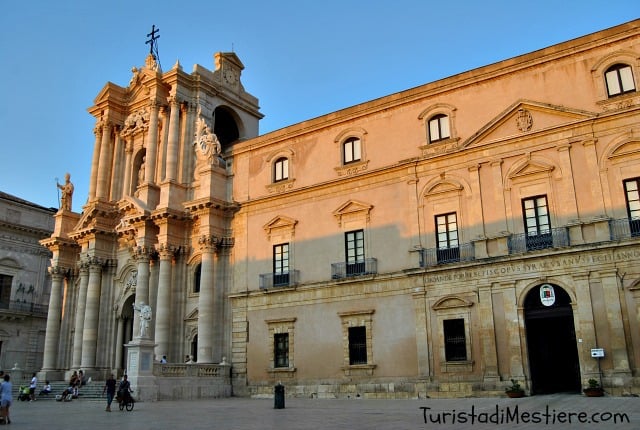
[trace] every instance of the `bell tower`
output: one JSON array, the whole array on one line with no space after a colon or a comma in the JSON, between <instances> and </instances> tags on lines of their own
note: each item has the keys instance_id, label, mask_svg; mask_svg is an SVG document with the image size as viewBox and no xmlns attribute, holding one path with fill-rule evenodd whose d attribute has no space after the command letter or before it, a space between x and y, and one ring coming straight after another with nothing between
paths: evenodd
<instances>
[{"instance_id":1,"label":"bell tower","mask_svg":"<svg viewBox=\"0 0 640 430\"><path fill-rule=\"evenodd\" d=\"M234 52L215 53L213 69L196 64L188 74L178 61L167 71L163 71L158 56L158 30L154 26L147 42L151 46L143 65L131 67L132 75L126 87L108 82L98 94L88 111L95 119L93 152L89 196L81 214L76 214L73 222L57 225L53 235L69 242L64 254L53 246L53 261L64 260L77 265L79 290L69 289L66 294L78 295L65 301L76 304L77 312L63 314L55 345L71 345L72 352L65 354L50 350L47 364L60 354L68 358L59 362L60 369L82 368L100 378L113 371L122 371L125 361L123 345L133 341L131 333L140 332L140 319L137 311L131 319L131 302L137 310L144 303L152 309L153 318L146 333L155 357L166 355L169 360L180 361L192 344L197 342L197 363L217 363L231 354L227 293L229 289L230 257L234 242L231 221L237 208L231 197L231 173L229 168L234 144L258 135L260 118L258 99L245 91L242 81L243 64ZM198 324L185 339L187 317ZM198 271L198 291L193 293L193 275Z\"/></svg>"}]
</instances>

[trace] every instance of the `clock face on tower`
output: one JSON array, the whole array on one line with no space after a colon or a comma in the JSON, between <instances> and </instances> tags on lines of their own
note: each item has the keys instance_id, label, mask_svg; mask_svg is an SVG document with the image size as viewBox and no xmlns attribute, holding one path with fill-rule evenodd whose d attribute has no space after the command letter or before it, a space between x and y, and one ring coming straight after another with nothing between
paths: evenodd
<instances>
[{"instance_id":1,"label":"clock face on tower","mask_svg":"<svg viewBox=\"0 0 640 430\"><path fill-rule=\"evenodd\" d=\"M232 69L226 69L223 73L223 77L226 83L231 84L229 85L234 85L237 81L238 80L236 72Z\"/></svg>"}]
</instances>

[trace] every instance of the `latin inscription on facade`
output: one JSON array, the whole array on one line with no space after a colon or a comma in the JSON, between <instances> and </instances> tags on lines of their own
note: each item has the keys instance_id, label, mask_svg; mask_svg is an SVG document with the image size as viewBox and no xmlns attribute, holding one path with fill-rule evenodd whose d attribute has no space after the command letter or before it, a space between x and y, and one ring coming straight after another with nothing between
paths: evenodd
<instances>
[{"instance_id":1,"label":"latin inscription on facade","mask_svg":"<svg viewBox=\"0 0 640 430\"><path fill-rule=\"evenodd\" d=\"M599 254L562 257L547 261L512 263L494 267L458 271L454 273L438 274L427 277L427 282L432 283L490 278L495 277L502 277L515 274L536 273L558 269L570 269L580 266L613 262L637 260L640 256L640 250L630 250L626 251L617 251L612 254Z\"/></svg>"}]
</instances>

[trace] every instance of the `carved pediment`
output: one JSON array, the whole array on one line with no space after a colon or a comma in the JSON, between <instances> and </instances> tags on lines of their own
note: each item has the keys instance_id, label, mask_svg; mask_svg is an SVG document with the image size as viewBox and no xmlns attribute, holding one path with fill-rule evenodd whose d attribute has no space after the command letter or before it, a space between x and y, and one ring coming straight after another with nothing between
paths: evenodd
<instances>
[{"instance_id":1,"label":"carved pediment","mask_svg":"<svg viewBox=\"0 0 640 430\"><path fill-rule=\"evenodd\" d=\"M102 89L98 94L94 100L94 104L97 106L104 103L108 103L112 101L121 101L125 99L126 95L126 89L120 86L110 82L108 82Z\"/></svg>"},{"instance_id":2,"label":"carved pediment","mask_svg":"<svg viewBox=\"0 0 640 430\"><path fill-rule=\"evenodd\" d=\"M271 235L277 232L282 232L290 234L293 234L296 225L298 221L288 217L284 216L276 216L263 226L263 228L267 234L270 239Z\"/></svg>"},{"instance_id":3,"label":"carved pediment","mask_svg":"<svg viewBox=\"0 0 640 430\"><path fill-rule=\"evenodd\" d=\"M596 113L556 105L524 100L520 100L501 113L462 144L462 147L475 146L512 138L547 129L551 129L586 119L595 117Z\"/></svg>"},{"instance_id":4,"label":"carved pediment","mask_svg":"<svg viewBox=\"0 0 640 430\"><path fill-rule=\"evenodd\" d=\"M197 321L199 317L199 312L198 308L196 308L190 312L184 319L186 321Z\"/></svg>"},{"instance_id":5,"label":"carved pediment","mask_svg":"<svg viewBox=\"0 0 640 430\"><path fill-rule=\"evenodd\" d=\"M457 183L449 181L440 181L432 186L428 189L426 191L425 195L431 195L452 192L460 192L463 190L463 186Z\"/></svg>"},{"instance_id":6,"label":"carved pediment","mask_svg":"<svg viewBox=\"0 0 640 430\"><path fill-rule=\"evenodd\" d=\"M609 154L608 157L610 159L615 159L621 157L626 157L635 155L636 156L640 155L640 141L632 141L630 142L625 142L616 146Z\"/></svg>"},{"instance_id":7,"label":"carved pediment","mask_svg":"<svg viewBox=\"0 0 640 430\"><path fill-rule=\"evenodd\" d=\"M508 175L508 178L512 180L518 178L542 173L547 174L551 174L556 167L539 160L527 159L514 166L514 167Z\"/></svg>"},{"instance_id":8,"label":"carved pediment","mask_svg":"<svg viewBox=\"0 0 640 430\"><path fill-rule=\"evenodd\" d=\"M349 200L334 210L333 215L337 218L340 225L342 224L343 219L349 217L360 216L364 218L368 221L370 216L370 212L374 206L369 204L362 202L354 200Z\"/></svg>"},{"instance_id":9,"label":"carved pediment","mask_svg":"<svg viewBox=\"0 0 640 430\"><path fill-rule=\"evenodd\" d=\"M433 310L440 310L456 308L469 307L473 306L473 302L465 299L458 296L447 296L438 300L432 307Z\"/></svg>"}]
</instances>

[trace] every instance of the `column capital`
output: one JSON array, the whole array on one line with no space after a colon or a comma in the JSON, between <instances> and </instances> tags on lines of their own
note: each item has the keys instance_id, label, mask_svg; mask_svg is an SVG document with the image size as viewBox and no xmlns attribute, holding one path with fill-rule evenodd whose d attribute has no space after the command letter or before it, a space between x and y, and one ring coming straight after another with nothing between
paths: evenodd
<instances>
[{"instance_id":1,"label":"column capital","mask_svg":"<svg viewBox=\"0 0 640 430\"><path fill-rule=\"evenodd\" d=\"M57 266L52 266L48 268L48 271L52 278L63 278L69 273L69 269L65 267L55 265Z\"/></svg>"},{"instance_id":2,"label":"column capital","mask_svg":"<svg viewBox=\"0 0 640 430\"><path fill-rule=\"evenodd\" d=\"M81 268L91 269L91 268L104 266L106 262L106 259L93 255L89 255L85 257L85 258L80 264Z\"/></svg>"},{"instance_id":3,"label":"column capital","mask_svg":"<svg viewBox=\"0 0 640 430\"><path fill-rule=\"evenodd\" d=\"M215 251L230 248L234 246L235 239L232 237L220 237L213 235L204 235L200 237L198 242L201 250L211 250Z\"/></svg>"},{"instance_id":4,"label":"column capital","mask_svg":"<svg viewBox=\"0 0 640 430\"><path fill-rule=\"evenodd\" d=\"M171 95L167 97L167 101L171 107L178 105L181 101L179 97L176 95Z\"/></svg>"},{"instance_id":5,"label":"column capital","mask_svg":"<svg viewBox=\"0 0 640 430\"><path fill-rule=\"evenodd\" d=\"M169 260L173 258L178 248L170 244L164 243L160 244L156 246L156 251L158 252L160 260Z\"/></svg>"},{"instance_id":6,"label":"column capital","mask_svg":"<svg viewBox=\"0 0 640 430\"><path fill-rule=\"evenodd\" d=\"M134 256L134 258L138 261L147 261L147 262L151 259L152 253L154 250L146 246L138 246L133 250Z\"/></svg>"}]
</instances>

